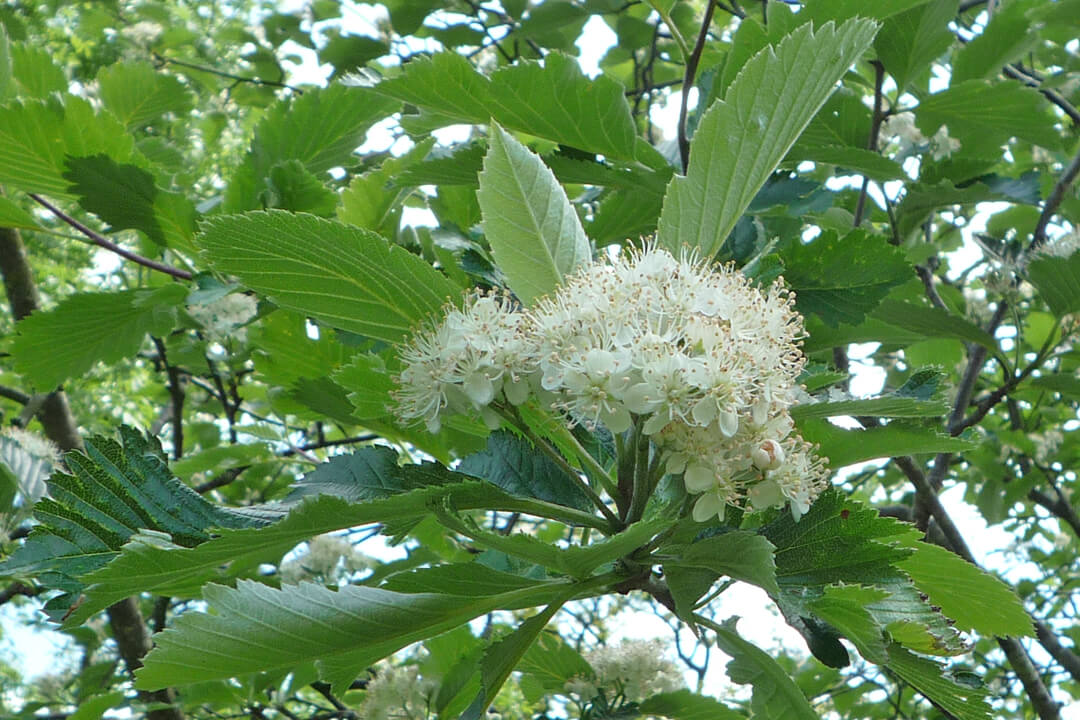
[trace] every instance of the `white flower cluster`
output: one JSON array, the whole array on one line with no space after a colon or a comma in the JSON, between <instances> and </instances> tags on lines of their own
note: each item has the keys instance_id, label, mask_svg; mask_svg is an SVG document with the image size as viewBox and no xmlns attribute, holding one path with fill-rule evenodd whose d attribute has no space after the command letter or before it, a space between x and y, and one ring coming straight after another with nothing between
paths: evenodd
<instances>
[{"instance_id":1,"label":"white flower cluster","mask_svg":"<svg viewBox=\"0 0 1080 720\"><path fill-rule=\"evenodd\" d=\"M667 657L664 642L659 639L644 640L638 639L628 639L617 644L600 647L586 653L585 658L596 674L591 678L574 677L566 683L565 690L585 701L591 700L601 691L612 696L620 692L627 702L639 702L655 694L680 690L686 687L684 674L678 665Z\"/></svg>"},{"instance_id":2,"label":"white flower cluster","mask_svg":"<svg viewBox=\"0 0 1080 720\"><path fill-rule=\"evenodd\" d=\"M913 113L905 111L892 115L885 120L881 127L880 136L883 145L896 137L900 142L900 152L905 153L914 147L923 146L929 146L933 160L939 161L957 151L962 147L960 141L949 136L947 125L942 125L931 138L925 137L915 124L915 117Z\"/></svg>"},{"instance_id":3,"label":"white flower cluster","mask_svg":"<svg viewBox=\"0 0 1080 720\"><path fill-rule=\"evenodd\" d=\"M189 305L187 311L204 329L209 339L219 342L231 336L243 343L246 333L241 327L257 315L257 297L240 293L233 293L206 304Z\"/></svg>"},{"instance_id":4,"label":"white flower cluster","mask_svg":"<svg viewBox=\"0 0 1080 720\"><path fill-rule=\"evenodd\" d=\"M501 412L532 398L590 429L601 423L616 434L637 426L663 455L668 473L683 474L688 492L700 495L693 510L697 520L723 516L725 505L745 496L759 509L791 500L793 513L799 518L824 486L825 466L794 432L788 409L797 399L796 380L805 362L798 345L804 330L790 295L779 281L763 292L753 287L745 276L730 267L712 268L652 246L636 254L589 265L567 279L565 285L527 310L517 309L507 297L474 294L461 309L452 309L440 324L423 329L402 352L404 368L399 376L398 409L403 420L423 419L433 433L447 414L475 412L497 428Z\"/></svg>"},{"instance_id":5,"label":"white flower cluster","mask_svg":"<svg viewBox=\"0 0 1080 720\"><path fill-rule=\"evenodd\" d=\"M432 716L431 709L434 704L434 697L438 690L438 686L430 680L421 678L416 667L396 666L383 662L377 667L375 677L369 681L361 708L361 717L371 720L425 720Z\"/></svg>"},{"instance_id":6,"label":"white flower cluster","mask_svg":"<svg viewBox=\"0 0 1080 720\"><path fill-rule=\"evenodd\" d=\"M371 568L373 564L372 560L359 551L356 546L340 535L325 534L314 537L308 544L307 550L296 554L282 562L280 569L282 583L297 584L306 580L321 579L327 582L342 582L354 573Z\"/></svg>"}]
</instances>

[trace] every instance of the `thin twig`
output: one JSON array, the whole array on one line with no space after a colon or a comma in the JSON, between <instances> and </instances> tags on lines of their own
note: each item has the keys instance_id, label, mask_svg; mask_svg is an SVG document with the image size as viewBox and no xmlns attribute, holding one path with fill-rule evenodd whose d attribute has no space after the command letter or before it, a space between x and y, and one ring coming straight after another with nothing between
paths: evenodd
<instances>
[{"instance_id":1,"label":"thin twig","mask_svg":"<svg viewBox=\"0 0 1080 720\"><path fill-rule=\"evenodd\" d=\"M689 93L693 86L697 69L708 35L716 5L713 1L709 0L706 5L705 13L696 43L686 62L681 94L681 102L677 128L677 135L683 173L687 171L689 159L689 141L687 137L687 121ZM699 98L699 106L704 102L704 98Z\"/></svg>"},{"instance_id":2,"label":"thin twig","mask_svg":"<svg viewBox=\"0 0 1080 720\"><path fill-rule=\"evenodd\" d=\"M274 81L242 76L191 62L164 56L156 52L152 52L153 57L158 61L159 65L169 64L203 72L227 79L262 86L275 87L287 89L301 95L305 92L302 88L279 81Z\"/></svg>"},{"instance_id":3,"label":"thin twig","mask_svg":"<svg viewBox=\"0 0 1080 720\"><path fill-rule=\"evenodd\" d=\"M867 148L872 151L877 151L879 133L884 115L882 110L883 102L883 86L885 70L883 64L877 60L872 60L871 64L875 70L875 87L872 123L867 143ZM870 178L865 175L857 202L853 223L856 228L860 226L864 216Z\"/></svg>"},{"instance_id":4,"label":"thin twig","mask_svg":"<svg viewBox=\"0 0 1080 720\"><path fill-rule=\"evenodd\" d=\"M1074 125L1080 125L1080 111L1065 98L1053 89L1043 88L1039 79L1031 76L1022 68L1012 65L1006 65L1003 69L1003 74L1038 90L1046 99L1059 108L1068 116Z\"/></svg>"},{"instance_id":5,"label":"thin twig","mask_svg":"<svg viewBox=\"0 0 1080 720\"><path fill-rule=\"evenodd\" d=\"M1066 194L1080 173L1080 151L1078 151L1053 188L1045 203L1035 228L1032 241L1028 249L1029 252L1035 250L1046 241L1046 229L1050 221L1063 201Z\"/></svg>"},{"instance_id":6,"label":"thin twig","mask_svg":"<svg viewBox=\"0 0 1080 720\"><path fill-rule=\"evenodd\" d=\"M178 268L173 267L126 250L65 213L36 193L28 193L30 197L38 203L49 210L61 220L80 232L95 244L116 254L143 266L169 275L182 280L190 280L194 277L191 272Z\"/></svg>"},{"instance_id":7,"label":"thin twig","mask_svg":"<svg viewBox=\"0 0 1080 720\"><path fill-rule=\"evenodd\" d=\"M0 386L0 397L6 398L23 405L27 405L33 397L16 389L4 386Z\"/></svg>"}]
</instances>

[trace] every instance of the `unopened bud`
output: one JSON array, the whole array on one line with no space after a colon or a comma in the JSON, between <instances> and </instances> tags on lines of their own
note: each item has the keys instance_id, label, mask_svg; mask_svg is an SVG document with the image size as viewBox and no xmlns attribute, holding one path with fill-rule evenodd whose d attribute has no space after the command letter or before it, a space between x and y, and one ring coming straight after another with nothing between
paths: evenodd
<instances>
[{"instance_id":1,"label":"unopened bud","mask_svg":"<svg viewBox=\"0 0 1080 720\"><path fill-rule=\"evenodd\" d=\"M754 466L763 471L774 470L781 466L786 458L782 447L777 441L769 439L764 441L757 447L752 450L751 457Z\"/></svg>"}]
</instances>

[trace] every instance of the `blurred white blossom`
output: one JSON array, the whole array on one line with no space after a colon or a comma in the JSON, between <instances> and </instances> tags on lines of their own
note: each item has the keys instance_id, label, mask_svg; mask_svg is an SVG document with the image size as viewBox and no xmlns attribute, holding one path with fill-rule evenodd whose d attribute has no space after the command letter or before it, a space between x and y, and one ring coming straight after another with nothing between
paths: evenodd
<instances>
[{"instance_id":1,"label":"blurred white blossom","mask_svg":"<svg viewBox=\"0 0 1080 720\"><path fill-rule=\"evenodd\" d=\"M60 460L60 451L52 442L37 434L14 426L9 426L0 433L0 463L7 467L15 479L18 491L24 504L30 506L37 502L46 493L46 482L54 466Z\"/></svg>"},{"instance_id":2,"label":"blurred white blossom","mask_svg":"<svg viewBox=\"0 0 1080 720\"><path fill-rule=\"evenodd\" d=\"M384 662L377 666L374 678L369 681L366 690L365 697L360 709L360 716L368 720L426 720L434 714L429 712L434 703L434 697L439 687L431 681L420 677L417 668L408 666L394 666Z\"/></svg>"},{"instance_id":3,"label":"blurred white blossom","mask_svg":"<svg viewBox=\"0 0 1080 720\"><path fill-rule=\"evenodd\" d=\"M287 559L280 565L281 582L295 584L305 580L320 579L331 582L338 582L347 578L352 574L372 567L372 560L362 553L345 537L339 535L325 534L314 537L308 544L306 549Z\"/></svg>"},{"instance_id":4,"label":"blurred white blossom","mask_svg":"<svg viewBox=\"0 0 1080 720\"><path fill-rule=\"evenodd\" d=\"M655 694L675 691L686 687L684 674L679 665L667 656L666 645L662 640L654 638L649 640L629 639L616 644L599 647L585 654L585 658L596 674L592 677L574 677L566 683L565 690L585 701L592 700L600 691L609 697L621 693L627 702L639 702Z\"/></svg>"},{"instance_id":5,"label":"blurred white blossom","mask_svg":"<svg viewBox=\"0 0 1080 720\"><path fill-rule=\"evenodd\" d=\"M233 293L206 304L189 305L187 311L203 328L208 339L219 342L231 338L244 342L247 331L241 327L257 315L257 297L240 293Z\"/></svg>"}]
</instances>

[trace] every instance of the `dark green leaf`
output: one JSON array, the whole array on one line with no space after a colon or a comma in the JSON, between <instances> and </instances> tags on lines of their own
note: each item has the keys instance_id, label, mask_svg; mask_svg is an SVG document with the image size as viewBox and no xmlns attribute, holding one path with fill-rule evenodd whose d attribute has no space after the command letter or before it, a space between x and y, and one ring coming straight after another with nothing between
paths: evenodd
<instances>
[{"instance_id":1,"label":"dark green leaf","mask_svg":"<svg viewBox=\"0 0 1080 720\"><path fill-rule=\"evenodd\" d=\"M895 421L886 426L857 430L846 430L819 419L805 419L798 422L799 429L805 439L820 446L820 455L827 457L830 468L839 468L865 461L911 454L947 452L961 452L975 447L974 443L965 439L947 436L932 428L907 425Z\"/></svg>"},{"instance_id":2,"label":"dark green leaf","mask_svg":"<svg viewBox=\"0 0 1080 720\"><path fill-rule=\"evenodd\" d=\"M968 683L956 681L953 676L938 663L911 653L894 643L888 648L889 660L887 667L898 676L916 688L941 708L959 720L989 720L992 716L990 708L986 705L986 692L981 688L974 688Z\"/></svg>"},{"instance_id":3,"label":"dark green leaf","mask_svg":"<svg viewBox=\"0 0 1080 720\"><path fill-rule=\"evenodd\" d=\"M120 164L103 153L87 157L70 157L63 177L70 182L69 192L78 197L81 205L111 225L111 230L135 229L141 231L154 242L167 247L191 249L195 226L196 211L190 200L180 194L163 190L157 186L151 173L130 164Z\"/></svg>"},{"instance_id":4,"label":"dark green leaf","mask_svg":"<svg viewBox=\"0 0 1080 720\"><path fill-rule=\"evenodd\" d=\"M882 29L874 41L874 47L885 68L894 79L900 92L906 90L910 84L927 70L956 40L949 24L956 15L958 0L935 0L894 15L883 23Z\"/></svg>"},{"instance_id":5,"label":"dark green leaf","mask_svg":"<svg viewBox=\"0 0 1080 720\"><path fill-rule=\"evenodd\" d=\"M836 327L841 323L856 324L878 305L890 289L910 279L913 273L903 251L890 245L884 237L856 230L841 238L834 231L828 231L806 245L796 240L781 253L785 265L784 278L795 292L797 306L803 313L819 315L828 325Z\"/></svg>"},{"instance_id":6,"label":"dark green leaf","mask_svg":"<svg viewBox=\"0 0 1080 720\"><path fill-rule=\"evenodd\" d=\"M952 83L961 83L968 80L995 79L1004 66L1019 59L1039 44L1039 35L1032 31L1039 28L1027 17L1027 13L1035 4L1029 0L1018 0L996 9L989 17L989 21L984 29L961 48L952 59Z\"/></svg>"},{"instance_id":7,"label":"dark green leaf","mask_svg":"<svg viewBox=\"0 0 1080 720\"><path fill-rule=\"evenodd\" d=\"M531 497L585 511L593 509L592 503L578 485L549 457L535 448L526 440L506 431L498 431L489 436L486 450L467 456L457 468L459 472L491 482L510 494Z\"/></svg>"},{"instance_id":8,"label":"dark green leaf","mask_svg":"<svg viewBox=\"0 0 1080 720\"><path fill-rule=\"evenodd\" d=\"M1066 258L1047 256L1037 257L1028 264L1028 277L1050 309L1059 316L1080 311L1080 252L1076 252Z\"/></svg>"},{"instance_id":9,"label":"dark green leaf","mask_svg":"<svg viewBox=\"0 0 1080 720\"><path fill-rule=\"evenodd\" d=\"M639 704L638 708L643 714L665 717L674 720L739 720L745 717L714 698L698 694L687 689L653 695Z\"/></svg>"},{"instance_id":10,"label":"dark green leaf","mask_svg":"<svg viewBox=\"0 0 1080 720\"><path fill-rule=\"evenodd\" d=\"M142 61L111 64L103 67L97 76L102 100L106 108L122 121L129 130L153 124L169 112L177 116L188 113L192 107L192 97L186 86L175 77L159 72L149 63Z\"/></svg>"}]
</instances>

